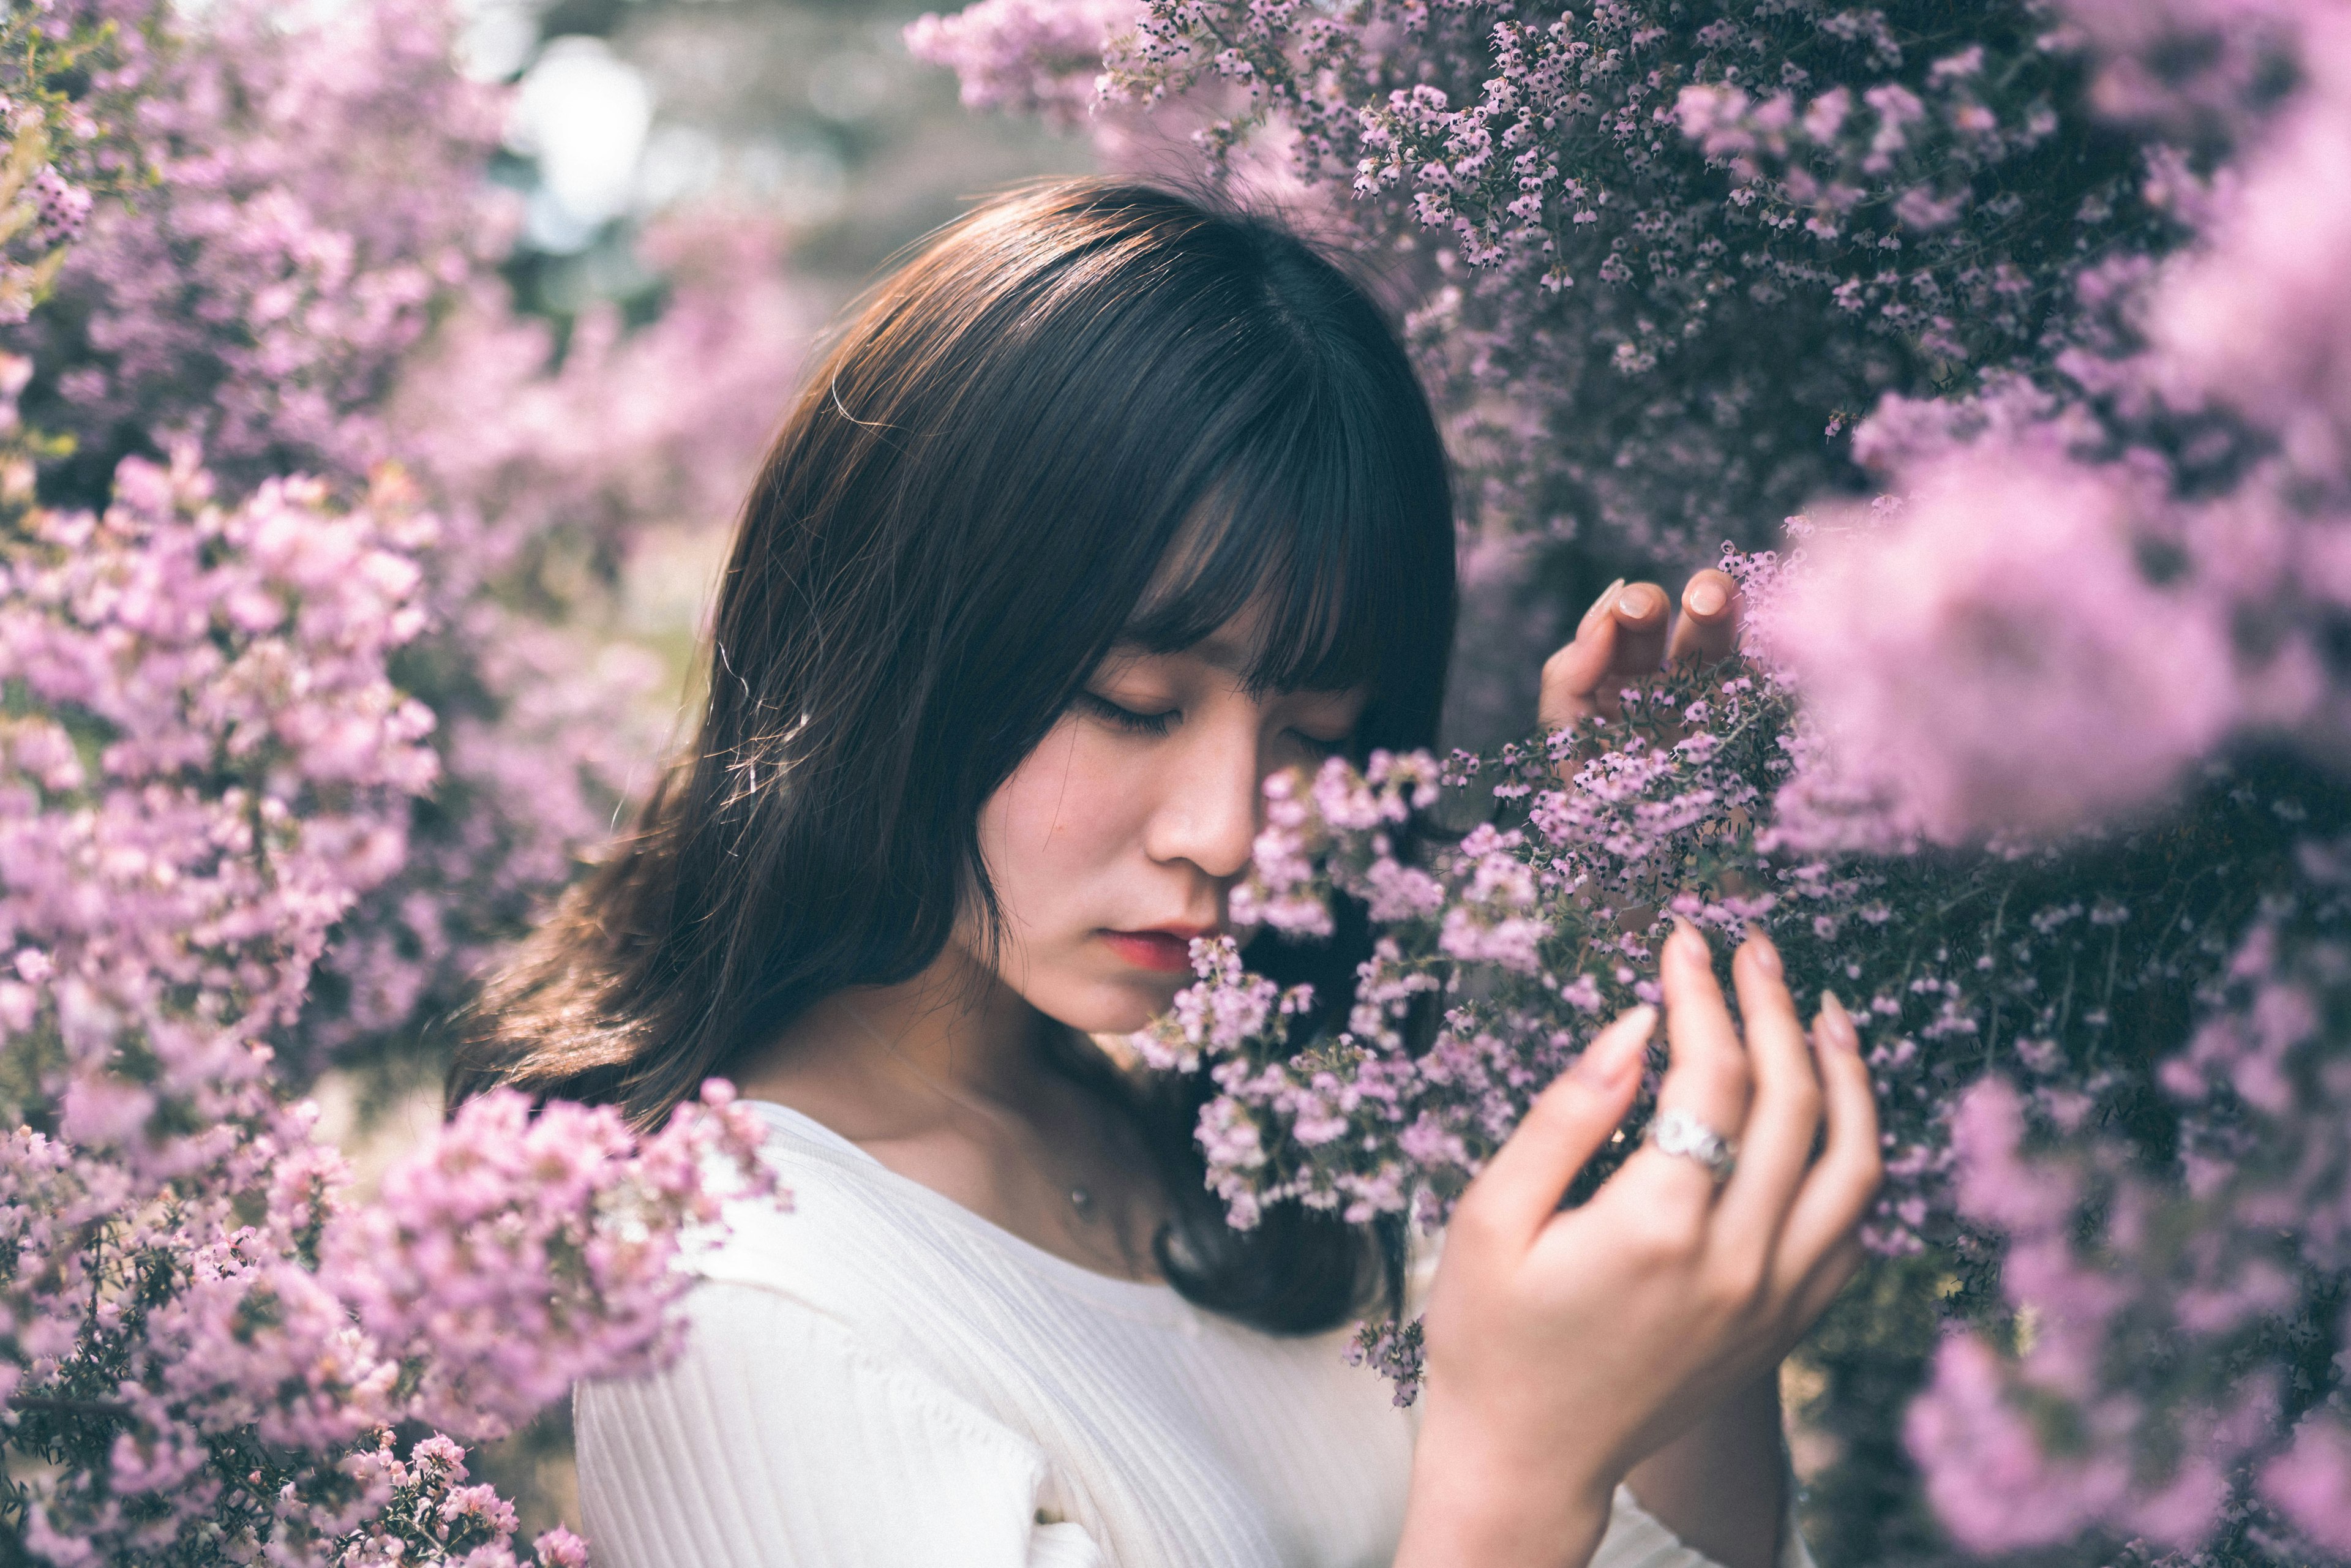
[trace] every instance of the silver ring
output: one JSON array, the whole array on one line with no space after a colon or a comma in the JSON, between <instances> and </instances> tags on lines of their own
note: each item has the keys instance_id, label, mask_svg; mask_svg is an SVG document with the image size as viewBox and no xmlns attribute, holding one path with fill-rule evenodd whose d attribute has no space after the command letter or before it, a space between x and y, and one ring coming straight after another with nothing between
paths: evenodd
<instances>
[{"instance_id":1,"label":"silver ring","mask_svg":"<svg viewBox=\"0 0 2351 1568\"><path fill-rule=\"evenodd\" d=\"M1692 1114L1677 1109L1661 1111L1653 1118L1646 1131L1646 1139L1662 1153L1690 1159L1705 1166L1718 1185L1728 1178L1735 1166L1738 1149L1736 1142L1726 1138Z\"/></svg>"}]
</instances>

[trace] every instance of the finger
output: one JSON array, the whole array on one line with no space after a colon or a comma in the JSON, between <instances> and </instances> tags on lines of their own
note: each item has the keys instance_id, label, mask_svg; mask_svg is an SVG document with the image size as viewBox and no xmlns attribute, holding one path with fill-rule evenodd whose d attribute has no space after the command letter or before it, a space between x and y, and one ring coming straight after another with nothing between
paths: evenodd
<instances>
[{"instance_id":1,"label":"finger","mask_svg":"<svg viewBox=\"0 0 2351 1568\"><path fill-rule=\"evenodd\" d=\"M1668 662L1716 663L1736 652L1742 605L1735 580L1719 569L1706 569L1695 573L1685 586L1681 600L1681 613L1670 637Z\"/></svg>"},{"instance_id":2,"label":"finger","mask_svg":"<svg viewBox=\"0 0 2351 1568\"><path fill-rule=\"evenodd\" d=\"M1653 582L1636 582L1617 591L1609 610L1616 623L1615 649L1607 672L1612 677L1642 678L1655 674L1663 663L1668 628L1670 600L1662 588Z\"/></svg>"},{"instance_id":3,"label":"finger","mask_svg":"<svg viewBox=\"0 0 2351 1568\"><path fill-rule=\"evenodd\" d=\"M1821 1155L1805 1176L1783 1226L1773 1269L1774 1277L1792 1281L1809 1274L1815 1263L1850 1238L1874 1201L1883 1173L1876 1101L1853 1020L1833 993L1825 993L1813 1032L1813 1051L1823 1087L1826 1134Z\"/></svg>"},{"instance_id":4,"label":"finger","mask_svg":"<svg viewBox=\"0 0 2351 1568\"><path fill-rule=\"evenodd\" d=\"M1656 1009L1641 1006L1617 1019L1593 1039L1579 1061L1538 1096L1503 1146L1489 1159L1457 1205L1452 1224L1458 1232L1463 1223L1505 1236L1522 1247L1553 1216L1569 1184L1623 1121L1637 1089L1646 1045L1656 1022Z\"/></svg>"},{"instance_id":5,"label":"finger","mask_svg":"<svg viewBox=\"0 0 2351 1568\"><path fill-rule=\"evenodd\" d=\"M1712 971L1710 947L1695 927L1678 919L1660 955L1659 979L1665 1004L1671 1064L1658 1090L1657 1113L1683 1112L1725 1138L1737 1139L1746 1120L1750 1077L1746 1056ZM1689 1156L1667 1154L1651 1143L1628 1160L1622 1176L1643 1198L1670 1207L1696 1204L1710 1207L1716 1190L1714 1176L1703 1164Z\"/></svg>"},{"instance_id":6,"label":"finger","mask_svg":"<svg viewBox=\"0 0 2351 1568\"><path fill-rule=\"evenodd\" d=\"M1615 686L1607 677L1616 653L1617 622L1608 609L1625 583L1620 577L1601 592L1582 618L1574 639L1553 653L1543 666L1538 708L1539 722L1546 732L1553 732L1603 712L1613 717L1615 711Z\"/></svg>"},{"instance_id":7,"label":"finger","mask_svg":"<svg viewBox=\"0 0 2351 1568\"><path fill-rule=\"evenodd\" d=\"M1823 1092L1802 1023L1785 985L1780 957L1769 936L1755 929L1735 956L1732 967L1748 1059L1753 1077L1753 1100L1741 1137L1737 1167L1722 1193L1720 1230L1728 1246L1761 1278L1805 1173L1822 1113Z\"/></svg>"}]
</instances>

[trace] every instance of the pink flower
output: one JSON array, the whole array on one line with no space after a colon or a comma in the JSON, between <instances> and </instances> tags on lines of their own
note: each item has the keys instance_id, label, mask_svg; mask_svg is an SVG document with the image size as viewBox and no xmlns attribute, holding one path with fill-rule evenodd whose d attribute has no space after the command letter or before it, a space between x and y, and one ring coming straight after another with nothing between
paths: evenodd
<instances>
[{"instance_id":1,"label":"pink flower","mask_svg":"<svg viewBox=\"0 0 2351 1568\"><path fill-rule=\"evenodd\" d=\"M2351 1431L2340 1418L2315 1413L2297 1424L2291 1448L2263 1467L2260 1479L2261 1491L2325 1550L2351 1554Z\"/></svg>"},{"instance_id":2,"label":"pink flower","mask_svg":"<svg viewBox=\"0 0 2351 1568\"><path fill-rule=\"evenodd\" d=\"M2158 486L2126 467L2089 468L2036 446L1983 444L1957 452L1908 476L1909 501L1897 521L1815 536L1813 567L1771 610L1760 632L1771 656L1788 664L1835 757L1831 768L1883 789L1932 836L1950 842L2001 826L2050 830L2153 804L2228 731L2240 711L2226 604L2188 584L2166 590L2147 580L2139 560L2163 502Z\"/></svg>"},{"instance_id":3,"label":"pink flower","mask_svg":"<svg viewBox=\"0 0 2351 1568\"><path fill-rule=\"evenodd\" d=\"M1910 1451L1928 1474L1928 1492L1942 1522L1967 1551L1988 1552L2077 1536L2113 1508L2128 1488L2128 1468L2117 1458L2096 1454L2073 1463L2053 1463L2045 1456L2028 1419L2007 1400L2008 1384L1992 1352L1971 1337L1957 1333L1945 1340L1934 1363L1934 1383L1908 1412L1904 1430Z\"/></svg>"},{"instance_id":4,"label":"pink flower","mask_svg":"<svg viewBox=\"0 0 2351 1568\"><path fill-rule=\"evenodd\" d=\"M960 80L962 101L971 109L1000 109L1038 115L1062 127L1081 122L1098 98L1105 49L1113 37L1131 26L1143 9L1136 0L984 0L951 16L925 15L904 29L905 47L916 58L955 69Z\"/></svg>"}]
</instances>

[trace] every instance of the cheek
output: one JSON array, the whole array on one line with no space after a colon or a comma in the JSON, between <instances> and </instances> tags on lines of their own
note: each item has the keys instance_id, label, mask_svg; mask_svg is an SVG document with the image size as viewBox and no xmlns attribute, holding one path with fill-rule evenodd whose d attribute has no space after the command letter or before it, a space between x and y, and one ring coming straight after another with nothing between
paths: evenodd
<instances>
[{"instance_id":1,"label":"cheek","mask_svg":"<svg viewBox=\"0 0 2351 1568\"><path fill-rule=\"evenodd\" d=\"M1141 779L1129 779L1115 747L1102 745L1072 718L1063 718L982 808L979 839L996 889L1015 930L1042 936L1079 917L1095 901L1089 895L1129 856L1139 841L1143 824Z\"/></svg>"}]
</instances>

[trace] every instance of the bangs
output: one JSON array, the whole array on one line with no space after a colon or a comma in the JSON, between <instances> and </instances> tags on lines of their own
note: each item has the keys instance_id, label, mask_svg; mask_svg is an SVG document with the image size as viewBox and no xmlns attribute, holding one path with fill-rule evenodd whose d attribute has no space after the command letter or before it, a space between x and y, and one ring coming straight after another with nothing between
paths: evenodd
<instances>
[{"instance_id":1,"label":"bangs","mask_svg":"<svg viewBox=\"0 0 2351 1568\"><path fill-rule=\"evenodd\" d=\"M1327 387L1300 387L1286 376L1260 416L1214 467L1196 503L1171 526L1172 539L1118 640L1156 653L1179 652L1244 616L1249 642L1242 680L1253 691L1371 689L1364 734L1368 743L1394 747L1431 744L1454 621L1453 528L1442 462L1405 433L1386 431L1377 408L1334 406Z\"/></svg>"}]
</instances>

